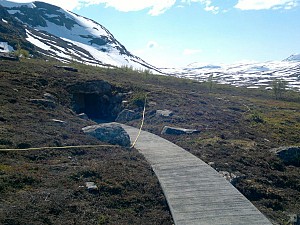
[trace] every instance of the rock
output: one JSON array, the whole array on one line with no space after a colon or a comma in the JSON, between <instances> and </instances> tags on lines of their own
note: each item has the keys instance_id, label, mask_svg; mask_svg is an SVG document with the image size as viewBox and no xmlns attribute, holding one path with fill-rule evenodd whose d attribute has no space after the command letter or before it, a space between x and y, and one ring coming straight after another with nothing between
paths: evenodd
<instances>
[{"instance_id":1,"label":"rock","mask_svg":"<svg viewBox=\"0 0 300 225\"><path fill-rule=\"evenodd\" d=\"M54 66L55 68L64 69L68 71L74 72L78 72L78 69L68 66L62 66L56 65Z\"/></svg>"},{"instance_id":2,"label":"rock","mask_svg":"<svg viewBox=\"0 0 300 225\"><path fill-rule=\"evenodd\" d=\"M300 225L300 215L296 214L292 214L288 216L290 216L290 219L287 224L294 225Z\"/></svg>"},{"instance_id":3,"label":"rock","mask_svg":"<svg viewBox=\"0 0 300 225\"><path fill-rule=\"evenodd\" d=\"M52 121L59 124L66 124L66 122L61 120L55 119L51 119L51 121Z\"/></svg>"},{"instance_id":4,"label":"rock","mask_svg":"<svg viewBox=\"0 0 300 225\"><path fill-rule=\"evenodd\" d=\"M215 165L215 162L208 162L207 164L212 167Z\"/></svg>"},{"instance_id":5,"label":"rock","mask_svg":"<svg viewBox=\"0 0 300 225\"><path fill-rule=\"evenodd\" d=\"M279 158L283 160L283 162L289 165L300 166L300 146L291 146L287 147L283 147L275 149L269 150L272 152L276 154Z\"/></svg>"},{"instance_id":6,"label":"rock","mask_svg":"<svg viewBox=\"0 0 300 225\"><path fill-rule=\"evenodd\" d=\"M147 104L151 107L153 107L157 105L157 103L153 101L151 101Z\"/></svg>"},{"instance_id":7,"label":"rock","mask_svg":"<svg viewBox=\"0 0 300 225\"><path fill-rule=\"evenodd\" d=\"M189 134L200 133L200 131L193 129L189 129L179 128L175 127L165 126L162 131L161 134L179 135L185 134Z\"/></svg>"},{"instance_id":8,"label":"rock","mask_svg":"<svg viewBox=\"0 0 300 225\"><path fill-rule=\"evenodd\" d=\"M85 113L82 113L78 114L78 117L82 119L88 120L89 119L87 115Z\"/></svg>"},{"instance_id":9,"label":"rock","mask_svg":"<svg viewBox=\"0 0 300 225\"><path fill-rule=\"evenodd\" d=\"M140 118L141 116L139 112L136 112L132 110L125 109L119 113L116 119L117 122L123 122L132 121L132 120Z\"/></svg>"},{"instance_id":10,"label":"rock","mask_svg":"<svg viewBox=\"0 0 300 225\"><path fill-rule=\"evenodd\" d=\"M55 102L56 100L55 96L53 96L53 95L49 93L46 93L43 95L44 99L50 100Z\"/></svg>"},{"instance_id":11,"label":"rock","mask_svg":"<svg viewBox=\"0 0 300 225\"><path fill-rule=\"evenodd\" d=\"M15 61L19 61L19 57L12 55L8 53L0 53L0 60L4 60Z\"/></svg>"},{"instance_id":12,"label":"rock","mask_svg":"<svg viewBox=\"0 0 300 225\"><path fill-rule=\"evenodd\" d=\"M163 110L157 110L156 113L157 116L166 117L172 117L170 116L174 115L173 111L169 110L165 110L167 109Z\"/></svg>"},{"instance_id":13,"label":"rock","mask_svg":"<svg viewBox=\"0 0 300 225\"><path fill-rule=\"evenodd\" d=\"M30 99L30 103L31 102L35 104L40 105L51 108L55 108L56 107L56 103L52 100L44 99Z\"/></svg>"},{"instance_id":14,"label":"rock","mask_svg":"<svg viewBox=\"0 0 300 225\"><path fill-rule=\"evenodd\" d=\"M238 172L232 173L225 171L219 171L219 174L222 176L228 181L232 184L235 185L238 180L245 177L245 175L244 175L237 171Z\"/></svg>"},{"instance_id":15,"label":"rock","mask_svg":"<svg viewBox=\"0 0 300 225\"><path fill-rule=\"evenodd\" d=\"M100 124L86 127L82 128L83 132L92 136L95 137L101 141L109 143L114 145L118 145L126 147L130 146L130 138L126 131L118 124L116 123L106 123L104 124Z\"/></svg>"},{"instance_id":16,"label":"rock","mask_svg":"<svg viewBox=\"0 0 300 225\"><path fill-rule=\"evenodd\" d=\"M97 185L93 182L86 182L85 185L86 183L86 187L88 191L97 191L98 189Z\"/></svg>"}]
</instances>

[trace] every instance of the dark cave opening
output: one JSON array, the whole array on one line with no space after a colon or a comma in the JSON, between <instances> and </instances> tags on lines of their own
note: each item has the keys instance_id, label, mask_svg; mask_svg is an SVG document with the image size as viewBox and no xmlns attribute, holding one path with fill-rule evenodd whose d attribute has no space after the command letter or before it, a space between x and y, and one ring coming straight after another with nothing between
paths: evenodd
<instances>
[{"instance_id":1,"label":"dark cave opening","mask_svg":"<svg viewBox=\"0 0 300 225\"><path fill-rule=\"evenodd\" d=\"M122 109L122 103L124 95L119 93L118 89L113 86L107 82L102 80L93 80L89 81L81 82L68 86L67 88L72 97L72 106L74 111L78 114L84 113L91 119L97 122L111 122L115 121L115 120Z\"/></svg>"},{"instance_id":2,"label":"dark cave opening","mask_svg":"<svg viewBox=\"0 0 300 225\"><path fill-rule=\"evenodd\" d=\"M105 95L101 95L96 93L75 93L77 94L73 94L74 108L75 112L79 114L81 113L85 113L89 118L93 120L110 121L114 121L116 117L115 107L112 103L109 96Z\"/></svg>"}]
</instances>

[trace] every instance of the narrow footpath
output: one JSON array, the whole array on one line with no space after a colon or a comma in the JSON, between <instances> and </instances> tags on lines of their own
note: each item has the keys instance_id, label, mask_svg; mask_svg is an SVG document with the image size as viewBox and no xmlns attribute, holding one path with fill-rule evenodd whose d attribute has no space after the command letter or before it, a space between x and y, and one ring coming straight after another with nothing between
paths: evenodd
<instances>
[{"instance_id":1,"label":"narrow footpath","mask_svg":"<svg viewBox=\"0 0 300 225\"><path fill-rule=\"evenodd\" d=\"M220 175L212 168L201 160L185 150L174 144L158 136L148 132L142 131L140 136L135 146L145 157L152 167L157 176L167 200L175 225L268 225L272 223L249 201L233 186ZM138 133L138 129L120 124L130 136L131 140L135 140Z\"/></svg>"}]
</instances>

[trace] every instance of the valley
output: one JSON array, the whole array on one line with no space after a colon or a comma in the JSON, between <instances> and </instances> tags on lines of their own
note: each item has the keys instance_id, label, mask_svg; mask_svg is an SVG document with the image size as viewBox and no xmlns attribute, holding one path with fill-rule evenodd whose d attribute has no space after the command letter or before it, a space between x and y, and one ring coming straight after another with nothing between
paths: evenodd
<instances>
[{"instance_id":1,"label":"valley","mask_svg":"<svg viewBox=\"0 0 300 225\"><path fill-rule=\"evenodd\" d=\"M286 224L290 219L290 215L299 214L299 167L285 162L269 150L285 146L299 146L300 127L299 126L300 101L298 92L286 91L281 99L276 100L273 93L265 90L236 87L214 83L212 88L206 83L201 83L187 79L182 79L137 72L124 68L97 68L80 64L72 64L79 72L73 72L55 68L59 62L29 59L18 62L1 61L1 104L2 108L1 119L1 148L57 146L88 144L99 144L98 140L86 136L81 132L81 128L96 123L91 120L80 119L73 110L72 93L68 87L77 84L102 80L109 83L114 89L114 93L129 93L123 97L124 108L136 112L137 116L125 123L139 128L142 110L140 103L147 93L148 98L147 103L144 129L161 136L182 147L211 165L217 172L225 171L239 176L233 185L275 224ZM39 223L43 221L51 221L55 224L55 218L66 218L66 224L70 223L72 215L82 215L87 212L83 218L93 224L100 220L110 224L118 223L125 224L135 223L164 224L173 223L158 186L152 188L158 184L146 161L134 150L130 151L116 146L116 149L106 148L91 150L83 149L62 151L58 150L49 150L33 152L6 153L1 151L1 179L2 205L0 219L5 224L10 222L4 218L9 218L16 223ZM177 136L160 134L164 126L170 126L197 129L200 133ZM51 93L59 104L54 108L31 102L30 99L41 98L46 93ZM98 184L101 191L91 195L79 188L87 181L93 180ZM169 116L162 116L155 111L168 109L173 113ZM37 215L34 219L24 216L34 209ZM100 199L103 205L99 208L94 200ZM19 210L17 214L6 214L13 209ZM15 197L16 193L22 201L17 203ZM45 199L50 201L51 205L45 204ZM96 159L104 160L100 165ZM55 120L66 121L61 124ZM154 217L160 221L149 220ZM96 207L97 211L88 211ZM56 189L61 190L59 196ZM145 212L142 217L139 212Z\"/></svg>"}]
</instances>

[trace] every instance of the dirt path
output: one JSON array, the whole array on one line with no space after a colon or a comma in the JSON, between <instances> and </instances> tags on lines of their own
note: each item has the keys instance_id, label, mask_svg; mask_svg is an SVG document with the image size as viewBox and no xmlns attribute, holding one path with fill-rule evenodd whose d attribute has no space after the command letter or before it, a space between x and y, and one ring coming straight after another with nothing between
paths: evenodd
<instances>
[{"instance_id":1,"label":"dirt path","mask_svg":"<svg viewBox=\"0 0 300 225\"><path fill-rule=\"evenodd\" d=\"M151 165L158 178L168 202L174 221L176 225L188 225L192 224L199 225L222 225L236 224L243 225L271 225L271 222L252 205L239 191L216 172L216 171L201 160L178 146L158 136L148 132L142 131L140 136L135 146L145 157ZM121 125L128 133L132 141L137 137L138 129L125 125Z\"/></svg>"}]
</instances>

